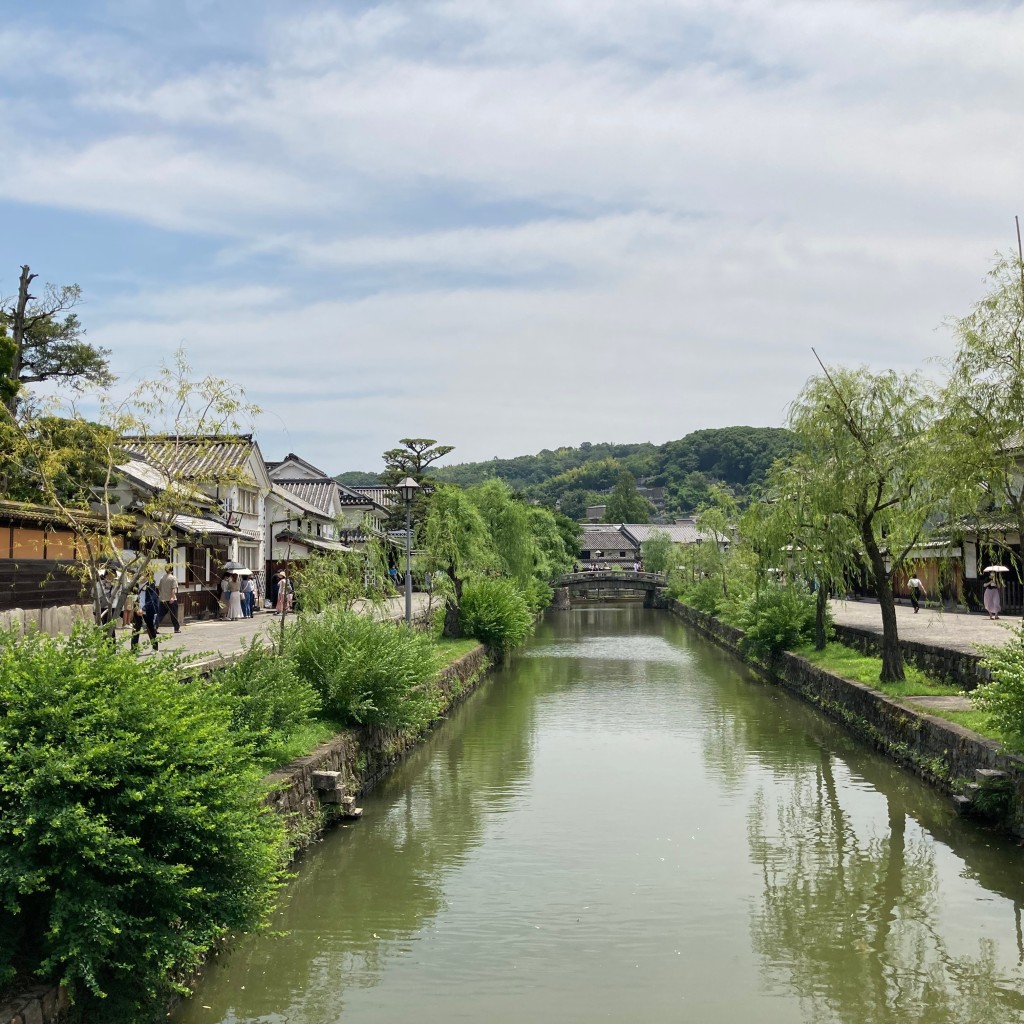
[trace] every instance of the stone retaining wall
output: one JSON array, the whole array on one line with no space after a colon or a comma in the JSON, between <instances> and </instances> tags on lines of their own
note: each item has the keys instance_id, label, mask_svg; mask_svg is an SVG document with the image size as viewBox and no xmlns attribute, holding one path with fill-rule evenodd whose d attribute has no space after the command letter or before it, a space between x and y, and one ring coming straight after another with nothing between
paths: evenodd
<instances>
[{"instance_id":1,"label":"stone retaining wall","mask_svg":"<svg viewBox=\"0 0 1024 1024\"><path fill-rule=\"evenodd\" d=\"M314 835L321 827L322 811L313 782L314 773L322 771L341 772L346 792L354 796L365 794L377 782L423 737L420 733L372 727L344 731L318 747L311 753L274 772L265 779L270 788L265 802L276 811L289 816L291 827L298 837ZM485 650L482 645L441 671L440 683L446 698L442 714L448 712L473 690L490 664Z\"/></svg>"},{"instance_id":2,"label":"stone retaining wall","mask_svg":"<svg viewBox=\"0 0 1024 1024\"><path fill-rule=\"evenodd\" d=\"M831 674L803 658L786 653L772 670L755 664L749 667L765 680L786 687L886 755L911 770L936 787L963 800L962 794L973 785L979 768L1006 773L1006 783L996 810L1001 824L1017 836L1024 836L1024 757L1002 752L999 744L954 723L918 711L865 685ZM701 612L674 601L668 605L670 611L710 639L742 658L738 643L743 632Z\"/></svg>"},{"instance_id":3,"label":"stone retaining wall","mask_svg":"<svg viewBox=\"0 0 1024 1024\"><path fill-rule=\"evenodd\" d=\"M37 629L50 635L70 634L74 625L79 621L92 621L93 610L90 604L21 609L19 608L0 610L0 630L15 628L18 632L24 632L30 629ZM0 1018L0 1024L7 1023Z\"/></svg>"},{"instance_id":4,"label":"stone retaining wall","mask_svg":"<svg viewBox=\"0 0 1024 1024\"><path fill-rule=\"evenodd\" d=\"M980 654L956 651L920 642L900 639L899 643L906 661L935 678L940 679L968 691L989 680L989 672L982 667ZM845 645L872 656L881 656L881 637L873 631L853 626L835 625L836 638Z\"/></svg>"}]
</instances>

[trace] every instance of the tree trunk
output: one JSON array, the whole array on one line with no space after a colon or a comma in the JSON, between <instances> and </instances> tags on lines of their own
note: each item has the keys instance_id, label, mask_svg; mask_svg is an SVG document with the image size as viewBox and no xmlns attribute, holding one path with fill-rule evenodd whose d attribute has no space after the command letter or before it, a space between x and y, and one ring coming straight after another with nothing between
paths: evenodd
<instances>
[{"instance_id":1,"label":"tree trunk","mask_svg":"<svg viewBox=\"0 0 1024 1024\"><path fill-rule=\"evenodd\" d=\"M864 523L861 529L862 538L869 561L881 614L883 631L881 656L882 664L880 679L883 683L901 681L905 678L903 656L899 644L894 598L890 578L885 566L885 562L874 536L870 523Z\"/></svg>"},{"instance_id":2,"label":"tree trunk","mask_svg":"<svg viewBox=\"0 0 1024 1024\"><path fill-rule=\"evenodd\" d=\"M14 346L10 377L16 388L19 382L23 363L23 350L26 325L26 311L30 296L28 290L31 282L37 275L31 274L29 265L22 265L21 270L17 302L11 320L11 336ZM18 401L18 394L16 390L5 403L12 418L16 412Z\"/></svg>"},{"instance_id":3,"label":"tree trunk","mask_svg":"<svg viewBox=\"0 0 1024 1024\"><path fill-rule=\"evenodd\" d=\"M455 573L454 567L449 566L449 575L453 582L454 597L446 597L443 637L456 638L461 637L460 607L463 588L463 581Z\"/></svg>"},{"instance_id":4,"label":"tree trunk","mask_svg":"<svg viewBox=\"0 0 1024 1024\"><path fill-rule=\"evenodd\" d=\"M826 616L828 597L828 592L823 581L819 581L818 588L816 594L815 639L814 645L816 650L824 650L827 642L826 625Z\"/></svg>"}]
</instances>

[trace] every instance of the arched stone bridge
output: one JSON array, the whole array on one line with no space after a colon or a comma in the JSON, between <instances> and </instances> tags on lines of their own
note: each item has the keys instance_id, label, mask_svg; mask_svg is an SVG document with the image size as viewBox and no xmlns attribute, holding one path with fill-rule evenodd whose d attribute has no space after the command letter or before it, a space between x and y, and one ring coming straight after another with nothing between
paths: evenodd
<instances>
[{"instance_id":1,"label":"arched stone bridge","mask_svg":"<svg viewBox=\"0 0 1024 1024\"><path fill-rule=\"evenodd\" d=\"M643 593L645 606L653 606L655 594L667 586L667 575L658 573L608 570L598 570L565 574L552 580L551 585L555 591L554 607L568 608L572 597L580 598L593 597L596 591L598 600L602 595L620 592L624 595L629 594Z\"/></svg>"},{"instance_id":2,"label":"arched stone bridge","mask_svg":"<svg viewBox=\"0 0 1024 1024\"><path fill-rule=\"evenodd\" d=\"M599 570L567 573L550 581L553 588L593 584L609 585L627 590L652 590L663 589L667 584L667 575L660 573L640 572L617 570Z\"/></svg>"}]
</instances>

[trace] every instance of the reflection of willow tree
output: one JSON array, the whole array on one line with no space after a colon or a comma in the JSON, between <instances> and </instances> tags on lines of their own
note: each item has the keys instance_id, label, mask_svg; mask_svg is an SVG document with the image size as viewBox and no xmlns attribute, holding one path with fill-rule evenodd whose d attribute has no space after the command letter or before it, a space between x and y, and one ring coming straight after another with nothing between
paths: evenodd
<instances>
[{"instance_id":1,"label":"reflection of willow tree","mask_svg":"<svg viewBox=\"0 0 1024 1024\"><path fill-rule=\"evenodd\" d=\"M754 804L747 827L752 858L763 871L764 899L751 924L755 947L776 971L785 969L794 990L808 1009L808 1019L876 1024L915 1021L930 1024L978 1024L989 1021L1024 1021L1024 999L999 977L995 943L982 941L978 956L953 957L933 923L937 898L937 879L931 847L925 840L908 840L905 815L890 799L888 836L861 838L839 802L830 756L823 750L813 778L803 772L778 810L775 828L769 828L764 795Z\"/></svg>"}]
</instances>

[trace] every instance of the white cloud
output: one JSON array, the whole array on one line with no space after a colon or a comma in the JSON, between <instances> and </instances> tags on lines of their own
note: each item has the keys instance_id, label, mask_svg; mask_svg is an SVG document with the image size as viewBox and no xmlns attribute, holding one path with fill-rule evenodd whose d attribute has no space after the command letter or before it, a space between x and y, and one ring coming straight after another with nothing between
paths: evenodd
<instances>
[{"instance_id":1,"label":"white cloud","mask_svg":"<svg viewBox=\"0 0 1024 1024\"><path fill-rule=\"evenodd\" d=\"M0 168L0 194L13 201L105 213L164 228L225 236L220 255L179 288L157 283L139 293L90 298L94 339L113 348L128 375L183 342L212 371L239 378L311 448L311 459L338 469L367 464L398 436L425 433L459 445L462 457L513 453L583 439L667 439L704 425L781 421L785 405L813 369L811 343L829 359L911 367L949 344L934 326L977 296L991 251L1008 241L1024 156L1023 9L999 4L791 0L519 0L397 0L351 11L310 5L286 13L264 6L242 48L210 46L172 72L111 30L89 34L83 57L70 58L69 30L32 33L32 58L68 90L63 105L34 96L46 114L37 123L20 115L17 97L0 106L0 124L16 144ZM5 79L30 94L32 80L24 68Z\"/></svg>"}]
</instances>

